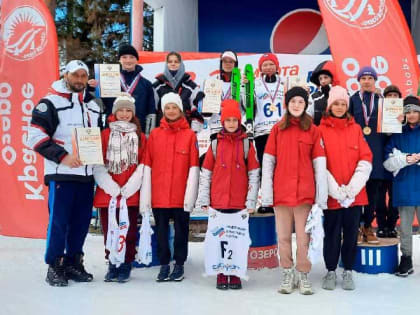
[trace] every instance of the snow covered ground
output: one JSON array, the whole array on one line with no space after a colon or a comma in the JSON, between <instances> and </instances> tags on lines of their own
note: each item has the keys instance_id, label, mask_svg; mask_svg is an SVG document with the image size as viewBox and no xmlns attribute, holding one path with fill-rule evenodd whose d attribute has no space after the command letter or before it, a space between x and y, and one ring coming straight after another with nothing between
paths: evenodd
<instances>
[{"instance_id":1,"label":"snow covered ground","mask_svg":"<svg viewBox=\"0 0 420 315\"><path fill-rule=\"evenodd\" d=\"M186 265L186 279L180 283L156 283L154 279L158 271L158 267L133 270L131 281L125 284L103 282L103 277L107 268L103 256L103 236L89 235L85 245L86 259L86 269L94 274L95 280L91 283L80 284L72 282L65 288L56 288L48 286L44 280L47 268L43 262L44 240L13 238L0 236L0 315L30 314L55 315L137 314L141 315L186 314L202 315L209 314L274 314L278 315L285 314L381 314L403 314L407 315L419 313L420 282L420 235L415 236L414 274L405 279L386 274L377 275L355 274L356 290L352 292L342 290L339 282L336 290L331 292L321 289L321 280L325 272L323 262L315 265L310 275L315 291L314 296L303 296L296 292L290 295L282 295L277 292L281 276L281 269L254 271L249 272L250 280L243 283L243 290L223 292L215 289L215 277L203 277L203 243L190 243L189 259Z\"/></svg>"}]
</instances>

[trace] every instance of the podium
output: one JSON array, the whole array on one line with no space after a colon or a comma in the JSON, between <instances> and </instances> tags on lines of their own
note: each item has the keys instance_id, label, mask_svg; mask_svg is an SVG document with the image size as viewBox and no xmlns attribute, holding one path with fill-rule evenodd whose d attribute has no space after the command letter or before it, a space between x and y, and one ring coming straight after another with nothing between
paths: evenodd
<instances>
[{"instance_id":1,"label":"podium","mask_svg":"<svg viewBox=\"0 0 420 315\"><path fill-rule=\"evenodd\" d=\"M354 270L358 272L370 274L389 273L394 273L398 266L398 249L399 239L395 238L380 238L380 244L374 244L362 243L357 246L357 252L354 266Z\"/></svg>"},{"instance_id":2,"label":"podium","mask_svg":"<svg viewBox=\"0 0 420 315\"><path fill-rule=\"evenodd\" d=\"M278 251L277 238L275 226L275 218L274 214L260 214L256 213L251 215L249 218L249 230L251 241L251 245L248 254L248 269L275 268L279 266Z\"/></svg>"}]
</instances>

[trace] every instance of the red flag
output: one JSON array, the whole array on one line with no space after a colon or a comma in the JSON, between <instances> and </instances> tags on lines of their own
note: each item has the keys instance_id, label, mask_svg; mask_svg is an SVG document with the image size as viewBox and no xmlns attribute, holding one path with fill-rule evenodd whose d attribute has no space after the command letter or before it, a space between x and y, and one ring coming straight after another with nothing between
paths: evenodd
<instances>
[{"instance_id":1,"label":"red flag","mask_svg":"<svg viewBox=\"0 0 420 315\"><path fill-rule=\"evenodd\" d=\"M416 95L419 76L419 67L412 38L400 6L397 0L318 0L328 37L333 58L337 65L338 75L341 82L351 93L358 91L360 87L357 81L357 72L364 66L371 65L378 73L377 87L383 89L392 82L401 89L403 96L410 94Z\"/></svg>"},{"instance_id":2,"label":"red flag","mask_svg":"<svg viewBox=\"0 0 420 315\"><path fill-rule=\"evenodd\" d=\"M0 165L1 169L0 178L0 235L42 238L46 236L48 212L47 207L48 189L43 183L43 159L27 146L28 129L31 119L32 110L39 100L46 95L51 83L58 78L58 54L57 37L54 22L47 7L42 0L2 0L1 5L0 28L0 137Z\"/></svg>"}]
</instances>

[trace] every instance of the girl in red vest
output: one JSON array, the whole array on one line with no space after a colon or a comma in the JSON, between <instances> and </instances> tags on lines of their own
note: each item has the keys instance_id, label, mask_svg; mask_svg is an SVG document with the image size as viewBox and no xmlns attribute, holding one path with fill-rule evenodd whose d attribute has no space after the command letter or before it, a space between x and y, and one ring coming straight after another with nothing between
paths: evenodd
<instances>
[{"instance_id":1,"label":"girl in red vest","mask_svg":"<svg viewBox=\"0 0 420 315\"><path fill-rule=\"evenodd\" d=\"M286 112L281 120L272 129L267 142L263 158L262 179L262 206L274 206L280 258L280 263L283 268L283 279L279 292L287 294L293 292L296 276L300 294L313 294L312 287L307 275L312 267L308 257L309 236L305 231L306 221L312 205L316 203L322 210L326 208L327 195L326 164L324 149L320 133L316 126L312 124L312 119L306 112L308 105L308 93L303 87L293 87L285 94ZM293 227L296 233L297 253L296 265L297 275L295 276L292 254L292 239Z\"/></svg>"},{"instance_id":2,"label":"girl in red vest","mask_svg":"<svg viewBox=\"0 0 420 315\"><path fill-rule=\"evenodd\" d=\"M325 233L324 244L324 259L328 272L324 278L322 287L327 290L335 290L336 282L336 270L340 254L344 267L342 287L346 290L354 290L355 286L352 277L352 269L356 253L358 231L360 218L363 206L368 204L368 200L365 186L372 169L372 153L362 133L361 127L355 122L353 117L348 113L349 97L346 90L338 85L330 89L327 108L319 128L323 137L327 159L328 189L329 196L328 201L328 210L324 211L324 229Z\"/></svg>"},{"instance_id":3,"label":"girl in red vest","mask_svg":"<svg viewBox=\"0 0 420 315\"><path fill-rule=\"evenodd\" d=\"M214 209L223 213L236 213L246 208L251 212L255 211L257 197L259 185L259 164L257 160L255 148L249 141L246 134L242 129L240 125L241 119L241 114L238 102L234 100L224 100L221 105L222 109L221 116L221 121L223 128L217 135L217 145L214 151L212 144L206 153L201 172L199 195L197 202L205 211L210 206ZM217 276L217 283L216 288L221 290L232 289L241 289L242 287L240 278L233 275L228 276L220 272ZM244 145L244 141L248 141L248 146ZM249 148L248 152L245 152L245 147Z\"/></svg>"},{"instance_id":4,"label":"girl in red vest","mask_svg":"<svg viewBox=\"0 0 420 315\"><path fill-rule=\"evenodd\" d=\"M182 100L178 94L171 92L164 95L161 100L161 104L163 115L158 128L153 129L149 137L147 146L141 195L140 210L143 213L152 209L156 225L158 245L158 254L161 265L160 271L157 277L156 282L175 281L182 281L184 277L184 264L186 260L188 251L189 215L193 209L197 196L199 176L198 145L195 133L191 130L183 112ZM174 220L175 235L174 240L174 256L175 264L171 274L169 264L171 256L168 239L169 225L170 218Z\"/></svg>"},{"instance_id":5,"label":"girl in red vest","mask_svg":"<svg viewBox=\"0 0 420 315\"><path fill-rule=\"evenodd\" d=\"M129 279L132 263L135 258L136 252L139 193L143 168L142 162L146 145L146 138L142 132L138 118L135 115L135 109L134 100L129 93L123 93L123 95L117 98L113 104L112 113L108 118L109 128L103 130L101 136L102 140L103 158L104 156L105 166L96 166L94 170L94 176L98 185L94 199L94 206L99 208L100 218L103 230L105 244L107 243L108 225L108 207L112 197L118 198L118 206L122 196L126 199L128 213L129 225L126 237L126 244L125 261L118 267L109 261L109 268L105 278L106 282L114 281L125 282ZM106 250L106 259L108 259L110 252ZM120 209L117 208L117 216L120 217Z\"/></svg>"}]
</instances>

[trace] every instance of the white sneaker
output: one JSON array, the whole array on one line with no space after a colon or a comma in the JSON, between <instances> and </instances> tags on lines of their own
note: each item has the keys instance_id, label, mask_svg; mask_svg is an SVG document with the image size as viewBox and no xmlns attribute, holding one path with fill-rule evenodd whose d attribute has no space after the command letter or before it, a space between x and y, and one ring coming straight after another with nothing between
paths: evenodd
<instances>
[{"instance_id":1,"label":"white sneaker","mask_svg":"<svg viewBox=\"0 0 420 315\"><path fill-rule=\"evenodd\" d=\"M308 273L300 272L298 274L297 285L301 294L306 295L311 295L314 293L312 289L312 285L308 278Z\"/></svg>"},{"instance_id":2,"label":"white sneaker","mask_svg":"<svg viewBox=\"0 0 420 315\"><path fill-rule=\"evenodd\" d=\"M326 275L323 279L323 281L322 288L326 290L334 290L336 287L336 272L334 271L328 271Z\"/></svg>"},{"instance_id":3,"label":"white sneaker","mask_svg":"<svg viewBox=\"0 0 420 315\"><path fill-rule=\"evenodd\" d=\"M287 268L283 269L283 279L280 287L278 290L278 292L284 294L288 294L292 293L294 288L295 282L295 276L293 268L291 268L285 269Z\"/></svg>"},{"instance_id":4,"label":"white sneaker","mask_svg":"<svg viewBox=\"0 0 420 315\"><path fill-rule=\"evenodd\" d=\"M343 277L342 288L345 290L355 290L355 284L352 277L352 271L350 270L344 270L342 276Z\"/></svg>"}]
</instances>

